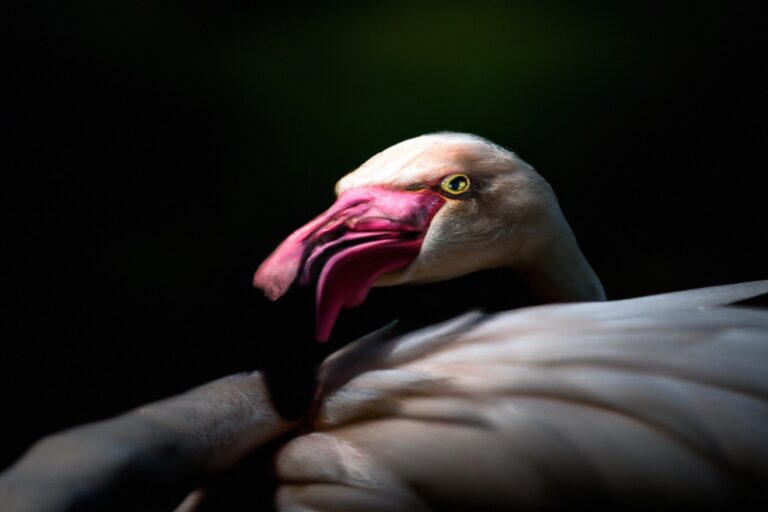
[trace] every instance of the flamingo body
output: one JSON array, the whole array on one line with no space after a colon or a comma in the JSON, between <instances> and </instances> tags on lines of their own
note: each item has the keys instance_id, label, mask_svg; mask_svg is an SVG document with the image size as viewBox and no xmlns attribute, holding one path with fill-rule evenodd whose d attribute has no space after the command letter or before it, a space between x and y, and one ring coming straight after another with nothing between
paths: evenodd
<instances>
[{"instance_id":1,"label":"flamingo body","mask_svg":"<svg viewBox=\"0 0 768 512\"><path fill-rule=\"evenodd\" d=\"M476 312L390 341L364 339L327 359L321 374L326 391L311 432L292 441L280 453L276 467L284 483L277 498L281 510L364 511L398 510L506 510L516 507L549 507L586 499L591 504L712 504L753 493L768 481L768 311L724 305L768 291L768 281L763 281L619 301L543 306L486 316Z\"/></svg>"}]
</instances>

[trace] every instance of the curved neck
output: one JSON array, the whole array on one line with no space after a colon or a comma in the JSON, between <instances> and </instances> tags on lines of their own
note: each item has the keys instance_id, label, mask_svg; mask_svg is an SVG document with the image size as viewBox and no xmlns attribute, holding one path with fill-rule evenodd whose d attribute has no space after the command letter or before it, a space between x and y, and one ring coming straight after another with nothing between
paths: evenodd
<instances>
[{"instance_id":1,"label":"curved neck","mask_svg":"<svg viewBox=\"0 0 768 512\"><path fill-rule=\"evenodd\" d=\"M602 301L606 300L604 289L599 279L581 251L572 235L569 239L558 241L557 246L546 252L545 256L529 263L521 271L532 290L540 299L546 302L565 302Z\"/></svg>"}]
</instances>

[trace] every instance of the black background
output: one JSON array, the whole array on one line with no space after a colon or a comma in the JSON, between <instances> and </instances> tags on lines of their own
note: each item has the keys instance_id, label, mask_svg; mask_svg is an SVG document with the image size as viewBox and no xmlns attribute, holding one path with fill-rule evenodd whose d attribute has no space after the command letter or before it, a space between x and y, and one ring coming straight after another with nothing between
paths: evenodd
<instances>
[{"instance_id":1,"label":"black background","mask_svg":"<svg viewBox=\"0 0 768 512\"><path fill-rule=\"evenodd\" d=\"M5 467L38 437L69 426L102 418L232 372L252 369L281 339L280 324L312 321L284 312L275 313L250 284L253 271L284 236L332 203L334 182L374 153L405 138L437 130L472 131L513 149L551 182L583 248L613 299L766 277L764 160L766 128L765 83L758 78L765 65L764 18L748 4L737 2L673 2L655 7L646 2L385 2L337 2L311 6L291 1L267 8L248 2L93 1L3 7L11 57L3 66L10 85L3 96L4 141L2 183L4 272L2 291L3 322L0 468ZM425 307L401 294L403 309Z\"/></svg>"}]
</instances>

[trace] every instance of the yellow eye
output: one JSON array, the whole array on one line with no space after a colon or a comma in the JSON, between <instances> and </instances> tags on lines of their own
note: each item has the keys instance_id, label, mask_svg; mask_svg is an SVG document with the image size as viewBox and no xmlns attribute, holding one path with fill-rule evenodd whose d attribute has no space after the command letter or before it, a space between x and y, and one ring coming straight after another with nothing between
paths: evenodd
<instances>
[{"instance_id":1,"label":"yellow eye","mask_svg":"<svg viewBox=\"0 0 768 512\"><path fill-rule=\"evenodd\" d=\"M456 173L458 174L452 174L443 179L441 183L441 189L445 192L451 195L460 195L466 192L470 189L470 180L468 176L464 174Z\"/></svg>"}]
</instances>

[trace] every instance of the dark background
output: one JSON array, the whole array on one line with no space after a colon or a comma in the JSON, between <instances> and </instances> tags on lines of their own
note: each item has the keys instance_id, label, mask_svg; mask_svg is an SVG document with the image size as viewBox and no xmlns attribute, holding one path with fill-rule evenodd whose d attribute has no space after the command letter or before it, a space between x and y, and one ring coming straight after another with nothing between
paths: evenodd
<instances>
[{"instance_id":1,"label":"dark background","mask_svg":"<svg viewBox=\"0 0 768 512\"><path fill-rule=\"evenodd\" d=\"M37 438L70 425L99 419L229 373L251 369L281 339L275 325L312 320L275 314L250 283L253 271L284 236L332 203L334 181L376 152L403 139L431 131L449 130L475 132L516 151L552 183L585 251L612 299L768 277L763 213L766 122L765 84L757 78L765 66L764 17L742 2L674 2L653 7L647 2L332 2L317 7L291 1L267 8L250 2L90 1L6 6L2 23L11 38L3 73L10 83L3 96L2 119L8 128L2 166L3 252L1 389L2 433L0 468L5 467ZM423 308L403 294L401 308Z\"/></svg>"}]
</instances>

